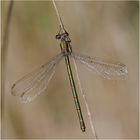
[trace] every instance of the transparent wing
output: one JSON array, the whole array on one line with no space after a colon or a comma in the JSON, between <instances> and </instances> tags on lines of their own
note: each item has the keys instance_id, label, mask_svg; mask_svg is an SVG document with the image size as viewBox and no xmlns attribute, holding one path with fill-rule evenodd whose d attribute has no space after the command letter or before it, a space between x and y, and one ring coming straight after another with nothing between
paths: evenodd
<instances>
[{"instance_id":1,"label":"transparent wing","mask_svg":"<svg viewBox=\"0 0 140 140\"><path fill-rule=\"evenodd\" d=\"M61 53L59 54L53 58L47 63L46 63L37 69L30 73L25 76L19 80L14 84L13 85L11 91L12 91L12 95L19 96L24 103L32 101L35 97L41 93L46 89L49 82L53 76L55 72L55 67L58 62L62 59L63 55Z\"/></svg>"},{"instance_id":2,"label":"transparent wing","mask_svg":"<svg viewBox=\"0 0 140 140\"><path fill-rule=\"evenodd\" d=\"M84 64L90 69L97 74L105 78L109 79L122 80L126 79L128 72L127 68L124 64L118 63L112 63L111 61L111 63L105 60L98 58L92 58L88 56L81 55L76 53L72 53L71 56L76 60L80 61L80 63Z\"/></svg>"}]
</instances>

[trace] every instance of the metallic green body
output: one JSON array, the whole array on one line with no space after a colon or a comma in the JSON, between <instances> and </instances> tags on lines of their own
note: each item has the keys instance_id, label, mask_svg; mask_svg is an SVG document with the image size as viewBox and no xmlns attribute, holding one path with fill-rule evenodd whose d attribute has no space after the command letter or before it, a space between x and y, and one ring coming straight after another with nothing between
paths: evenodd
<instances>
[{"instance_id":1,"label":"metallic green body","mask_svg":"<svg viewBox=\"0 0 140 140\"><path fill-rule=\"evenodd\" d=\"M71 87L74 100L78 116L80 124L81 129L84 133L86 128L85 126L85 123L84 122L82 113L78 97L75 84L71 68L69 57L69 55L64 55L67 69L70 82ZM62 41L60 45L61 47L61 49L66 49L67 50L68 45L66 41ZM70 53L72 52L67 52Z\"/></svg>"}]
</instances>

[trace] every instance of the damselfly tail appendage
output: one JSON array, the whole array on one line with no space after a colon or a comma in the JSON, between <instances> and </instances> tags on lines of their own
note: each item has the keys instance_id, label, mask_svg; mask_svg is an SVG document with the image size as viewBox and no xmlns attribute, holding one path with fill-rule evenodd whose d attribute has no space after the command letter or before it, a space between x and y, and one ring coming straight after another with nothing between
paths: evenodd
<instances>
[{"instance_id":1,"label":"damselfly tail appendage","mask_svg":"<svg viewBox=\"0 0 140 140\"><path fill-rule=\"evenodd\" d=\"M72 53L71 55L74 59L79 61L81 63L85 65L94 72L99 75L103 77L108 79L121 80L125 80L127 78L128 72L127 68L124 64L118 63L112 63L111 61L111 63L103 59L99 58L92 58L88 56L82 55L76 53Z\"/></svg>"},{"instance_id":2,"label":"damselfly tail appendage","mask_svg":"<svg viewBox=\"0 0 140 140\"><path fill-rule=\"evenodd\" d=\"M19 80L13 85L11 90L13 95L18 96L22 99L20 100L25 103L28 102L32 101L34 98L45 90L46 90L47 86L49 82L52 78L55 72L55 68L59 61L62 59L63 55L61 53L59 54L53 58L47 63L46 63L37 69L30 73L25 76Z\"/></svg>"}]
</instances>

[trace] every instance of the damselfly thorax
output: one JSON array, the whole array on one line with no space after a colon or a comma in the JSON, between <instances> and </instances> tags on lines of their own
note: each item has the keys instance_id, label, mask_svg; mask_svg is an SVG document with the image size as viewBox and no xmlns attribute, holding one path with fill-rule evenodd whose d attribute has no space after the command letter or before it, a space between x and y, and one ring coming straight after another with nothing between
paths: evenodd
<instances>
[{"instance_id":1,"label":"damselfly thorax","mask_svg":"<svg viewBox=\"0 0 140 140\"><path fill-rule=\"evenodd\" d=\"M66 31L65 29L60 27L60 31L59 32L56 36L56 39L60 40L60 45L61 51L63 55L70 55L72 52L71 39L70 41L69 35Z\"/></svg>"}]
</instances>

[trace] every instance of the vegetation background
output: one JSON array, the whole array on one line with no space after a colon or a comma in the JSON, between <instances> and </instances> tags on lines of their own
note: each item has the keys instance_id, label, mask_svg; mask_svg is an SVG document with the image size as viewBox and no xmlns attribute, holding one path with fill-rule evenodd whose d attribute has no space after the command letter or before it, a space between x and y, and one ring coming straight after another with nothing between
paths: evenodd
<instances>
[{"instance_id":1,"label":"vegetation background","mask_svg":"<svg viewBox=\"0 0 140 140\"><path fill-rule=\"evenodd\" d=\"M102 138L106 139L113 138L131 139L138 138L138 102L138 66L139 46L138 42L139 24L139 20L138 16L139 10L139 6L138 1L56 1L57 5L66 29L69 33L72 41L73 50L82 54L99 57L124 63L128 68L129 73L127 81L117 81L104 79L96 75L84 66L77 64L83 89L86 94L98 138ZM19 99L11 95L11 87L13 83L42 64L49 61L54 56L60 52L59 43L55 38L55 36L59 30L59 26L53 5L51 1L15 1L13 9L10 31L10 37L7 55L6 86L3 115L2 126L2 138L9 139L31 138L35 139L48 138L93 138L89 123L88 117L83 99L79 92L79 96L84 117L86 124L86 133L81 132L71 92L65 64L63 60L57 67L55 76L50 83L47 90L32 102L27 104L22 104ZM5 24L5 20L9 1L2 1L1 5L2 11L2 36Z\"/></svg>"}]
</instances>

